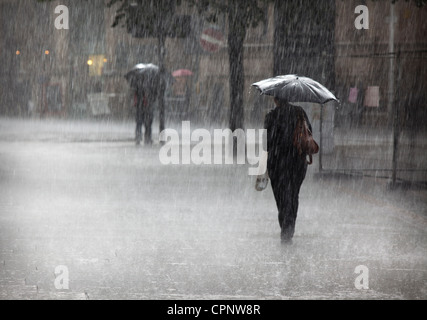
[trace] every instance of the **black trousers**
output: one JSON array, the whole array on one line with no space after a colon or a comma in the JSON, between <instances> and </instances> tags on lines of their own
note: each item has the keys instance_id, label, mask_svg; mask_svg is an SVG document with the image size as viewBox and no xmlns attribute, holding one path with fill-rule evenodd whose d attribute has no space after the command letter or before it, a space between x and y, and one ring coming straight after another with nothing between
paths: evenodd
<instances>
[{"instance_id":1,"label":"black trousers","mask_svg":"<svg viewBox=\"0 0 427 320\"><path fill-rule=\"evenodd\" d=\"M144 124L145 129L144 136L144 141L147 145L152 143L152 132L153 112L148 108L146 109L142 106L137 105L136 116L136 133L135 138L138 144L141 141L142 137L142 125Z\"/></svg>"},{"instance_id":2,"label":"black trousers","mask_svg":"<svg viewBox=\"0 0 427 320\"><path fill-rule=\"evenodd\" d=\"M295 157L286 160L280 157L276 159L269 158L268 163L268 171L278 211L278 218L281 231L281 238L286 241L292 239L294 234L299 202L299 194L302 183L305 178L307 169L307 163L299 157Z\"/></svg>"}]
</instances>

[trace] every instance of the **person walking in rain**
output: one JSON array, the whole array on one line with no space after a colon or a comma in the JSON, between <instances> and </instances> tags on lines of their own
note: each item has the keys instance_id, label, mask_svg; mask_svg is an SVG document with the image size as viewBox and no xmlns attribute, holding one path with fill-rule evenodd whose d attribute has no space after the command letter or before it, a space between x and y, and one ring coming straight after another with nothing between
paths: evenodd
<instances>
[{"instance_id":1,"label":"person walking in rain","mask_svg":"<svg viewBox=\"0 0 427 320\"><path fill-rule=\"evenodd\" d=\"M142 137L142 125L145 125L144 140L145 144L152 144L152 138L151 140L152 130L151 130L153 119L154 104L158 97L159 87L159 67L151 63L148 64L138 63L128 72L124 76L131 86L135 91L134 100L135 98L134 104L136 108L136 126L135 135L136 145L140 144Z\"/></svg>"},{"instance_id":2,"label":"person walking in rain","mask_svg":"<svg viewBox=\"0 0 427 320\"><path fill-rule=\"evenodd\" d=\"M264 127L267 131L267 149L268 153L267 164L267 170L271 183L278 211L278 218L281 231L281 238L282 242L290 243L294 234L298 208L300 188L305 178L307 170L307 163L305 155L300 155L297 149L293 144L294 132L298 121L298 117L303 115L311 132L312 128L306 113L302 107L291 105L284 100L274 98L276 107L267 114L265 118Z\"/></svg>"},{"instance_id":3,"label":"person walking in rain","mask_svg":"<svg viewBox=\"0 0 427 320\"><path fill-rule=\"evenodd\" d=\"M145 129L144 134L144 144L148 145L152 144L152 126L154 115L154 104L157 98L157 93L156 84L154 80L152 85L143 84L145 86L138 86L135 94L136 100L136 132L135 136L136 144L139 144L142 139L142 126L143 124Z\"/></svg>"},{"instance_id":4,"label":"person walking in rain","mask_svg":"<svg viewBox=\"0 0 427 320\"><path fill-rule=\"evenodd\" d=\"M330 101L340 102L334 94L321 84L310 78L293 74L276 76L251 84L263 94L274 97L276 108L270 111L265 118L264 127L267 131L267 172L257 176L256 187L258 191L265 189L267 173L270 178L273 191L279 213L278 218L281 229L281 240L286 243L291 242L294 234L298 208L300 188L305 178L307 170L307 165L312 163L312 155L319 152L319 147L312 137L312 128L306 113L301 107L289 103L308 102L322 105Z\"/></svg>"},{"instance_id":5,"label":"person walking in rain","mask_svg":"<svg viewBox=\"0 0 427 320\"><path fill-rule=\"evenodd\" d=\"M153 114L152 105L149 101L148 97L143 88L138 88L135 93L136 117L136 129L135 138L136 144L140 144L142 137L142 125L144 124L145 129L144 136L144 144L152 144L151 135L151 130L153 119Z\"/></svg>"}]
</instances>

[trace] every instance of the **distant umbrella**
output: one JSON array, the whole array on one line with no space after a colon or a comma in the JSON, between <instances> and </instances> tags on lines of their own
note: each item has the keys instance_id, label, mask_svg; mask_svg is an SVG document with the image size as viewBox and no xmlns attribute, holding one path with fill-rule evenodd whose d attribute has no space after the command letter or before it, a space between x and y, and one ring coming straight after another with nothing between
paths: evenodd
<instances>
[{"instance_id":1,"label":"distant umbrella","mask_svg":"<svg viewBox=\"0 0 427 320\"><path fill-rule=\"evenodd\" d=\"M310 102L322 104L332 100L339 102L335 95L322 85L311 78L291 74L289 75L283 75L270 78L251 84L259 90L261 94L269 95L288 102Z\"/></svg>"},{"instance_id":2,"label":"distant umbrella","mask_svg":"<svg viewBox=\"0 0 427 320\"><path fill-rule=\"evenodd\" d=\"M140 63L134 66L130 71L126 73L124 77L130 82L134 80L139 80L145 78L153 77L157 75L159 72L159 68L157 65L150 63L146 64Z\"/></svg>"},{"instance_id":3,"label":"distant umbrella","mask_svg":"<svg viewBox=\"0 0 427 320\"><path fill-rule=\"evenodd\" d=\"M134 89L143 88L153 89L153 88L157 87L160 79L160 69L157 65L150 63L146 64L140 63L134 66L130 71L126 73L124 77L130 84ZM169 77L164 77L166 81L172 78L169 73Z\"/></svg>"},{"instance_id":4,"label":"distant umbrella","mask_svg":"<svg viewBox=\"0 0 427 320\"><path fill-rule=\"evenodd\" d=\"M178 77L189 76L193 75L193 72L191 70L187 69L179 69L172 72L172 74L173 77Z\"/></svg>"}]
</instances>

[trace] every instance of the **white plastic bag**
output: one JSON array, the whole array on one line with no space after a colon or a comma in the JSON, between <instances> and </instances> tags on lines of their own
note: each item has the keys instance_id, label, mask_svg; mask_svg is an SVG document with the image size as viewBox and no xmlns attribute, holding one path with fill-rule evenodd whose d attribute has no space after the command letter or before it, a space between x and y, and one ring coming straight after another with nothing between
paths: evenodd
<instances>
[{"instance_id":1,"label":"white plastic bag","mask_svg":"<svg viewBox=\"0 0 427 320\"><path fill-rule=\"evenodd\" d=\"M268 152L264 151L263 150L263 154L261 156L259 164L259 172L256 178L255 188L257 191L261 191L265 190L268 184L269 178L267 170L267 164Z\"/></svg>"}]
</instances>

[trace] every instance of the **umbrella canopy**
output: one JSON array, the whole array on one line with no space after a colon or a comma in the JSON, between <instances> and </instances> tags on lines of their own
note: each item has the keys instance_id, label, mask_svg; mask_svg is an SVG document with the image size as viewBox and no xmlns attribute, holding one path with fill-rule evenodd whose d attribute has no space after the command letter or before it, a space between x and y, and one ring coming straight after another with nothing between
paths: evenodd
<instances>
[{"instance_id":1,"label":"umbrella canopy","mask_svg":"<svg viewBox=\"0 0 427 320\"><path fill-rule=\"evenodd\" d=\"M310 102L322 104L332 100L339 101L332 92L331 92L325 87L316 81L310 78L292 74L290 75L283 75L270 78L253 83L252 85L259 90L261 94L269 95L288 102Z\"/></svg>"},{"instance_id":2,"label":"umbrella canopy","mask_svg":"<svg viewBox=\"0 0 427 320\"><path fill-rule=\"evenodd\" d=\"M144 77L144 75L149 76L153 76L157 74L158 74L159 70L158 66L151 63L147 64L139 63L134 66L128 73L126 73L124 77L129 81L131 81L133 77L134 78Z\"/></svg>"},{"instance_id":3,"label":"umbrella canopy","mask_svg":"<svg viewBox=\"0 0 427 320\"><path fill-rule=\"evenodd\" d=\"M132 87L136 89L144 87L148 87L157 83L158 78L160 69L157 65L150 63L146 64L140 63L134 66L130 71L125 74L125 79L129 82Z\"/></svg>"},{"instance_id":4,"label":"umbrella canopy","mask_svg":"<svg viewBox=\"0 0 427 320\"><path fill-rule=\"evenodd\" d=\"M178 77L189 76L193 75L193 72L191 70L187 69L179 69L172 72L172 74L173 77Z\"/></svg>"}]
</instances>

